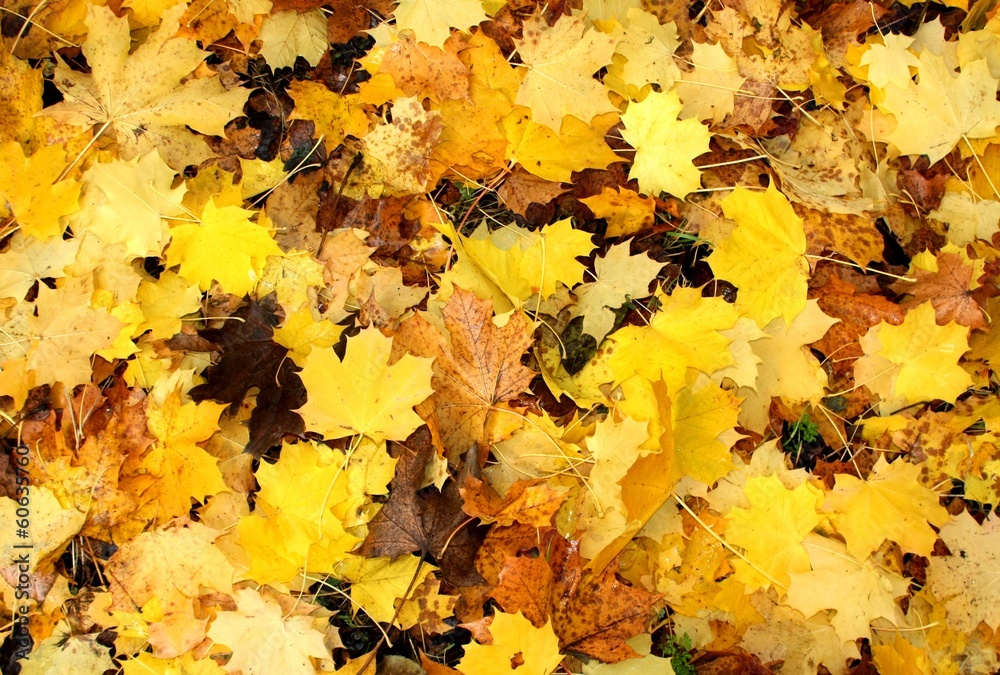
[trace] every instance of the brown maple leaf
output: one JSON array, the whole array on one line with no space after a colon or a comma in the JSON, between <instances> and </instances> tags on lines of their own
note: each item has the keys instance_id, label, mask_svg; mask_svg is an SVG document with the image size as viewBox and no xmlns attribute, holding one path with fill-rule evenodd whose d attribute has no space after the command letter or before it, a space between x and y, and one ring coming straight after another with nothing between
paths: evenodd
<instances>
[{"instance_id":1,"label":"brown maple leaf","mask_svg":"<svg viewBox=\"0 0 1000 675\"><path fill-rule=\"evenodd\" d=\"M971 289L974 265L963 263L961 254L941 252L937 257L937 271L933 272L918 268L912 271L917 282L898 281L891 287L895 292L912 296L902 304L906 309L930 301L935 310L935 318L938 325L954 322L973 328L986 328L987 324L981 307L978 301L979 293Z\"/></svg>"},{"instance_id":2,"label":"brown maple leaf","mask_svg":"<svg viewBox=\"0 0 1000 675\"><path fill-rule=\"evenodd\" d=\"M274 329L279 320L275 315L277 305L276 296L271 294L258 301L251 300L232 315L242 321L227 321L222 328L201 331L200 336L215 344L215 349L221 351L222 357L207 373L208 382L194 387L189 394L197 402L209 399L229 403L231 413L236 411L251 388L258 388L259 392L255 407L249 420L250 439L244 451L258 458L271 447L279 443L284 434L301 434L304 429L304 421L294 410L302 406L306 400L306 393L298 374L298 368L287 358L288 350L272 340Z\"/></svg>"},{"instance_id":3,"label":"brown maple leaf","mask_svg":"<svg viewBox=\"0 0 1000 675\"><path fill-rule=\"evenodd\" d=\"M441 491L431 488L421 489L425 474L425 466L436 451L431 442L431 434L426 426L421 426L404 443L391 443L391 454L398 459L395 476L390 485L390 498L370 523L368 535L358 552L367 557L396 556L417 552L435 557L446 580L456 586L472 586L484 582L472 565L485 533L462 510L462 500L456 481L449 481ZM478 470L478 461L473 464Z\"/></svg>"},{"instance_id":4,"label":"brown maple leaf","mask_svg":"<svg viewBox=\"0 0 1000 675\"><path fill-rule=\"evenodd\" d=\"M394 339L394 355L408 352L417 356L434 358L432 383L435 393L428 401L427 408L432 410L439 422L442 439L451 461L456 464L459 456L477 444L484 449L488 447L487 434L491 416L495 414L497 404L511 400L525 390L535 373L520 363L520 359L532 343L532 333L522 313L514 313L503 328L499 328L492 322L493 304L490 300L480 300L472 293L456 288L444 311L444 322L451 341L442 336L439 330L419 316L411 318L402 324ZM479 454L485 462L486 452Z\"/></svg>"},{"instance_id":5,"label":"brown maple leaf","mask_svg":"<svg viewBox=\"0 0 1000 675\"><path fill-rule=\"evenodd\" d=\"M537 531L532 538L523 537L524 530L516 527L507 529L507 536L488 542L477 564L483 567L484 576L491 577L499 557L503 555L503 565L497 576L497 583L489 593L509 614L520 610L537 627L551 619L562 650L573 650L612 664L638 655L625 641L645 630L651 607L659 596L644 589L627 585L617 577L618 559L596 574L582 568L577 542L567 541L553 528Z\"/></svg>"}]
</instances>

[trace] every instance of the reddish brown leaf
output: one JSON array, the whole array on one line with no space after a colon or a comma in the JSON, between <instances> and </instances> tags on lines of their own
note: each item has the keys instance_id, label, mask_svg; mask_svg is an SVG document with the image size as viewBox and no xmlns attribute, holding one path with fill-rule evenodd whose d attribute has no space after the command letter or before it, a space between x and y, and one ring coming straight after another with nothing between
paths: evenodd
<instances>
[{"instance_id":1,"label":"reddish brown leaf","mask_svg":"<svg viewBox=\"0 0 1000 675\"><path fill-rule=\"evenodd\" d=\"M433 488L419 489L424 479L424 467L436 451L431 443L431 436L426 426L421 426L404 443L392 443L391 453L398 459L395 476L390 485L390 498L369 524L369 533L358 552L367 557L389 556L394 557L415 552L436 557L446 580L456 586L476 585L483 581L474 568L473 562L482 539L483 533L462 510L462 500L456 482L450 480L440 492Z\"/></svg>"},{"instance_id":2,"label":"reddish brown leaf","mask_svg":"<svg viewBox=\"0 0 1000 675\"><path fill-rule=\"evenodd\" d=\"M935 318L938 325L954 322L973 328L985 328L987 324L982 309L977 301L975 291L970 289L974 266L970 264L964 264L961 255L957 253L942 253L937 256L938 271L932 272L918 268L913 271L916 282L901 281L893 284L892 290L912 297L902 304L908 308L930 301L935 309Z\"/></svg>"}]
</instances>

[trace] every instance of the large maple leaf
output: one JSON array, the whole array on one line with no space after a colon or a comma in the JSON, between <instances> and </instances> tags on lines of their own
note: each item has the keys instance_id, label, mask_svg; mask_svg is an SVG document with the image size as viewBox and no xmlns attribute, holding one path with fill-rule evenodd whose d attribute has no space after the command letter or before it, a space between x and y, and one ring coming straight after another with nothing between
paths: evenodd
<instances>
[{"instance_id":1,"label":"large maple leaf","mask_svg":"<svg viewBox=\"0 0 1000 675\"><path fill-rule=\"evenodd\" d=\"M430 402L441 429L442 439L451 459L456 460L474 444L487 445L488 425L499 405L522 393L533 378L534 372L520 363L521 354L525 353L533 340L523 313L514 313L502 329L493 324L492 303L488 300L480 300L472 293L456 288L444 310L444 323L449 336L444 336L422 317L414 317L402 325L396 339L400 349L404 348L413 354L434 359L431 384L434 390Z\"/></svg>"},{"instance_id":2,"label":"large maple leaf","mask_svg":"<svg viewBox=\"0 0 1000 675\"><path fill-rule=\"evenodd\" d=\"M121 158L127 160L148 149L158 148L168 163L181 167L200 155L208 156L208 148L189 132L186 127L204 134L222 136L225 124L241 113L250 91L238 88L227 91L216 77L200 77L181 82L208 56L193 41L174 37L187 4L181 3L165 12L161 26L133 53L129 55L130 39L128 19L116 17L109 8L88 4L86 23L90 31L82 49L92 72L84 73L73 70L64 61L57 64L55 82L64 96L64 101L45 109L45 114L64 122L83 127L96 127L95 133L102 134L110 128L119 145Z\"/></svg>"}]
</instances>

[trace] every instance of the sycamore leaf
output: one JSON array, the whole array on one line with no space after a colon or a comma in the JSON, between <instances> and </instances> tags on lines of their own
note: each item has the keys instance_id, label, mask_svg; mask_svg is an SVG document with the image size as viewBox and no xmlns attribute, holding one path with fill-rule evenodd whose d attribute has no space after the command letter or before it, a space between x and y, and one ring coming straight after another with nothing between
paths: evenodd
<instances>
[{"instance_id":1,"label":"sycamore leaf","mask_svg":"<svg viewBox=\"0 0 1000 675\"><path fill-rule=\"evenodd\" d=\"M934 308L930 302L925 302L907 313L902 325L896 326L883 322L869 329L860 341L865 355L855 363L854 373L856 382L864 385L883 399L885 405L895 408L925 400L938 399L952 402L973 383L970 376L957 362L968 349L967 338L969 331L967 327L952 323L942 326L936 325Z\"/></svg>"},{"instance_id":2,"label":"sycamore leaf","mask_svg":"<svg viewBox=\"0 0 1000 675\"><path fill-rule=\"evenodd\" d=\"M563 658L559 651L559 642L549 621L540 628L535 628L519 610L516 614L496 613L490 626L490 633L493 639L489 644L470 644L465 646L465 654L458 664L458 668L461 672L479 675L506 675L512 672L527 675L547 675L556 669Z\"/></svg>"},{"instance_id":3,"label":"sycamore leaf","mask_svg":"<svg viewBox=\"0 0 1000 675\"><path fill-rule=\"evenodd\" d=\"M708 262L718 277L730 281L739 288L736 303L737 309L763 327L776 317L783 317L787 326L805 308L808 277L808 263L805 257L806 241L801 219L796 215L786 197L775 188L773 182L763 194L738 187L722 202L724 214L738 224L730 236L720 242L713 242L715 248Z\"/></svg>"},{"instance_id":4,"label":"sycamore leaf","mask_svg":"<svg viewBox=\"0 0 1000 675\"><path fill-rule=\"evenodd\" d=\"M609 99L607 90L592 76L611 61L618 38L586 27L583 17L562 16L550 27L541 12L537 12L523 22L523 39L515 42L517 50L527 71L513 103L529 107L535 121L555 130L559 128L565 115L571 115L586 123L602 113L618 111Z\"/></svg>"},{"instance_id":5,"label":"sycamore leaf","mask_svg":"<svg viewBox=\"0 0 1000 675\"><path fill-rule=\"evenodd\" d=\"M611 247L605 255L595 260L595 281L579 285L573 291L578 301L572 312L572 316L584 316L583 331L593 336L599 345L613 326L615 318L612 310L617 309L630 299L640 299L649 296L649 286L664 265L651 259L645 253L629 256L630 243L624 242Z\"/></svg>"},{"instance_id":6,"label":"sycamore leaf","mask_svg":"<svg viewBox=\"0 0 1000 675\"><path fill-rule=\"evenodd\" d=\"M864 560L887 539L897 542L904 551L930 556L937 536L929 525L939 527L950 520L947 511L938 504L938 494L918 483L919 467L900 460L888 464L881 456L866 482L848 474L837 474L835 489L828 495L825 508L835 513L834 526L847 542L847 550L857 559Z\"/></svg>"},{"instance_id":7,"label":"sycamore leaf","mask_svg":"<svg viewBox=\"0 0 1000 675\"><path fill-rule=\"evenodd\" d=\"M56 181L66 164L65 152L60 146L49 146L41 148L33 155L26 157L19 143L13 140L0 145L0 198L6 202L24 234L43 240L61 234L64 228L59 219L77 211L81 185L73 180Z\"/></svg>"},{"instance_id":8,"label":"sycamore leaf","mask_svg":"<svg viewBox=\"0 0 1000 675\"><path fill-rule=\"evenodd\" d=\"M412 30L418 40L436 47L442 47L449 36L452 27L464 32L470 27L475 26L488 18L484 11L480 0L401 0L393 13L397 30Z\"/></svg>"},{"instance_id":9,"label":"sycamore leaf","mask_svg":"<svg viewBox=\"0 0 1000 675\"><path fill-rule=\"evenodd\" d=\"M148 149L157 148L169 163L176 165L182 153L191 158L208 149L184 128L189 127L200 133L222 136L224 124L241 113L250 90L237 87L227 91L215 77L201 77L182 82L207 56L193 41L174 37L187 4L181 3L165 12L162 24L134 53L129 54L130 41L128 19L117 17L106 7L88 5L86 24L91 29L82 49L92 72L84 73L73 70L62 61L57 65L55 81L64 95L63 101L45 109L45 114L77 126L111 130L121 148L120 159L127 160Z\"/></svg>"},{"instance_id":10,"label":"sycamore leaf","mask_svg":"<svg viewBox=\"0 0 1000 675\"><path fill-rule=\"evenodd\" d=\"M273 69L294 66L297 57L301 56L311 65L316 65L328 47L326 15L317 8L307 12L289 11L279 12L266 16L261 24L259 38L262 43L260 54Z\"/></svg>"},{"instance_id":11,"label":"sycamore leaf","mask_svg":"<svg viewBox=\"0 0 1000 675\"><path fill-rule=\"evenodd\" d=\"M908 82L905 89L892 84L887 85L884 101L878 105L896 117L897 127L884 137L904 155L927 155L932 165L943 158L963 139L991 138L1000 124L1000 102L996 101L995 94L998 82L990 73L985 59L966 64L956 76L943 58L934 54L928 49L920 54L919 83Z\"/></svg>"},{"instance_id":12,"label":"sycamore leaf","mask_svg":"<svg viewBox=\"0 0 1000 675\"><path fill-rule=\"evenodd\" d=\"M392 342L375 328L368 328L348 340L343 362L330 350L312 350L300 375L307 391L307 403L297 411L305 419L306 427L331 440L356 434L363 434L374 440L405 440L422 422L412 408L434 393L431 387L431 360L406 354L392 365L388 365Z\"/></svg>"},{"instance_id":13,"label":"sycamore leaf","mask_svg":"<svg viewBox=\"0 0 1000 675\"><path fill-rule=\"evenodd\" d=\"M637 151L628 177L636 179L642 192L653 197L664 191L681 199L701 187L701 173L693 163L694 159L709 150L710 131L696 119L679 120L678 115L682 107L676 91L665 92L651 92L643 101L630 103L628 109L621 117L624 127L620 136Z\"/></svg>"},{"instance_id":14,"label":"sycamore leaf","mask_svg":"<svg viewBox=\"0 0 1000 675\"><path fill-rule=\"evenodd\" d=\"M266 675L279 672L291 675L312 675L316 672L312 659L327 659L331 655L324 644L323 633L315 628L311 617L287 612L273 597L251 589L241 589L234 592L238 610L218 612L208 631L208 637L232 650L232 657L226 665L226 670L230 672L238 671L248 675Z\"/></svg>"},{"instance_id":15,"label":"sycamore leaf","mask_svg":"<svg viewBox=\"0 0 1000 675\"><path fill-rule=\"evenodd\" d=\"M217 206L214 199L206 204L200 223L183 223L171 229L171 242L167 254L167 266L179 265L179 274L205 291L211 287L213 281L218 281L226 292L241 296L251 292L261 276L268 256L284 255L267 230L248 219L254 212L234 206ZM219 250L227 251L225 256L219 257Z\"/></svg>"}]
</instances>

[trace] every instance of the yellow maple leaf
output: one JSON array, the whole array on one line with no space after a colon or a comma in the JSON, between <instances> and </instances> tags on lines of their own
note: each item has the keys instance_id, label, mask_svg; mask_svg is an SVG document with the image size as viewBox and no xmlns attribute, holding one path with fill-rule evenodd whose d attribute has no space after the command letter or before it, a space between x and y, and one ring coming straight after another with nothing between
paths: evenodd
<instances>
[{"instance_id":1,"label":"yellow maple leaf","mask_svg":"<svg viewBox=\"0 0 1000 675\"><path fill-rule=\"evenodd\" d=\"M719 332L732 328L738 317L732 305L719 298L704 298L698 289L679 287L669 296L657 295L661 308L652 318L648 326L628 326L612 334L609 338L615 345L610 361L617 384L636 374L649 381L664 380L671 396L685 386L687 369L691 366L709 374L734 362L727 348L731 340Z\"/></svg>"},{"instance_id":2,"label":"yellow maple leaf","mask_svg":"<svg viewBox=\"0 0 1000 675\"><path fill-rule=\"evenodd\" d=\"M856 362L854 370L855 381L882 397L884 408L898 409L908 404L925 400L938 399L954 402L958 396L973 384L971 376L957 362L968 349L968 327L952 322L942 326L937 326L933 304L928 301L908 311L902 325L896 326L883 322L869 329L860 342L865 355Z\"/></svg>"},{"instance_id":3,"label":"yellow maple leaf","mask_svg":"<svg viewBox=\"0 0 1000 675\"><path fill-rule=\"evenodd\" d=\"M630 90L636 92L651 83L659 84L661 91L669 91L681 72L675 63L673 54L680 45L677 28L673 21L662 24L656 16L638 7L629 7L621 24L627 27L616 47L615 54L626 59L622 64L617 58L608 71L611 80L618 79L628 87L624 88L612 87L616 91L626 96ZM605 77L605 85L611 85Z\"/></svg>"},{"instance_id":4,"label":"yellow maple leaf","mask_svg":"<svg viewBox=\"0 0 1000 675\"><path fill-rule=\"evenodd\" d=\"M512 673L527 675L549 675L563 659L559 651L559 642L549 619L542 627L536 627L519 611L513 615L497 611L489 628L494 641L487 645L473 643L466 646L464 655L457 666L459 671L468 675L508 675Z\"/></svg>"},{"instance_id":5,"label":"yellow maple leaf","mask_svg":"<svg viewBox=\"0 0 1000 675\"><path fill-rule=\"evenodd\" d=\"M560 283L571 287L582 281L585 268L576 258L588 256L594 247L589 233L573 228L571 219L564 219L533 232L512 224L491 233L484 225L477 229L470 238L454 233L450 235L459 252L458 262L442 278L443 297L450 297L450 286L455 285L471 290L482 299L492 298L498 314L523 305L524 301L537 294L544 299L554 294Z\"/></svg>"},{"instance_id":6,"label":"yellow maple leaf","mask_svg":"<svg viewBox=\"0 0 1000 675\"><path fill-rule=\"evenodd\" d=\"M387 557L367 558L352 556L337 565L334 571L335 577L352 582L351 597L354 604L362 609L375 621L387 623L396 615L396 604L405 597L412 580L419 570L419 578L413 585L427 581L436 569L433 565L422 564L417 556L401 556L394 560ZM410 607L411 613L417 608ZM410 603L404 601L404 607ZM399 624L399 616L395 623Z\"/></svg>"},{"instance_id":7,"label":"yellow maple leaf","mask_svg":"<svg viewBox=\"0 0 1000 675\"><path fill-rule=\"evenodd\" d=\"M641 197L634 191L621 187L615 189L604 187L601 194L578 200L588 206L597 218L604 218L607 222L606 237L622 237L634 234L641 230L652 226L655 220L655 200L651 197Z\"/></svg>"},{"instance_id":8,"label":"yellow maple leaf","mask_svg":"<svg viewBox=\"0 0 1000 675\"><path fill-rule=\"evenodd\" d=\"M418 40L436 47L442 47L449 36L452 27L464 32L470 27L475 26L488 19L480 0L400 0L393 14L396 20L397 30L412 30Z\"/></svg>"},{"instance_id":9,"label":"yellow maple leaf","mask_svg":"<svg viewBox=\"0 0 1000 675\"><path fill-rule=\"evenodd\" d=\"M90 381L92 374L91 359L96 351L111 347L124 324L103 308L91 308L93 285L89 280L77 279L55 290L41 284L35 305L23 303L7 311L6 317L0 314L0 361L26 357L26 368L35 371L35 385L61 382L69 388Z\"/></svg>"},{"instance_id":10,"label":"yellow maple leaf","mask_svg":"<svg viewBox=\"0 0 1000 675\"><path fill-rule=\"evenodd\" d=\"M549 26L540 10L523 22L523 39L514 41L523 64L528 71L513 103L531 108L534 121L556 130L560 127L564 116L571 115L588 124L597 115L618 110L610 101L606 89L592 76L610 62L617 42L617 37L586 27L583 17L560 16L553 26Z\"/></svg>"},{"instance_id":11,"label":"yellow maple leaf","mask_svg":"<svg viewBox=\"0 0 1000 675\"><path fill-rule=\"evenodd\" d=\"M180 3L165 12L161 25L136 51L129 55L131 43L127 18L117 18L109 8L88 4L86 24L90 30L82 50L92 71L85 73L74 70L62 61L57 65L55 81L64 95L62 102L44 109L45 114L67 123L83 127L97 126L97 134L112 130L119 145L121 159L128 160L145 150L156 148L171 165L182 166L212 154L201 140L191 134L186 127L204 134L222 136L224 125L241 113L250 91L237 87L227 91L216 77L198 77L182 82L207 56L193 41L175 37L186 3Z\"/></svg>"},{"instance_id":12,"label":"yellow maple leaf","mask_svg":"<svg viewBox=\"0 0 1000 675\"><path fill-rule=\"evenodd\" d=\"M307 306L287 316L280 327L274 329L273 338L274 342L289 349L289 357L300 367L304 366L307 358L313 349L327 349L331 347L339 340L343 327L326 320L316 320Z\"/></svg>"},{"instance_id":13,"label":"yellow maple leaf","mask_svg":"<svg viewBox=\"0 0 1000 675\"><path fill-rule=\"evenodd\" d=\"M181 317L197 312L201 307L201 293L198 288L173 271L164 271L157 280L145 279L140 283L136 296L144 318L140 331L150 330L150 338L156 340L171 337L180 331L182 326Z\"/></svg>"},{"instance_id":14,"label":"yellow maple leaf","mask_svg":"<svg viewBox=\"0 0 1000 675\"><path fill-rule=\"evenodd\" d=\"M93 232L106 244L123 244L129 258L159 256L168 238L167 218L178 216L184 217L187 212L182 203L187 189L184 183L172 188L175 173L154 149L146 153L127 161L116 159L106 163L95 163L84 173L83 182L87 188L79 212L72 217L72 225L75 232Z\"/></svg>"},{"instance_id":15,"label":"yellow maple leaf","mask_svg":"<svg viewBox=\"0 0 1000 675\"><path fill-rule=\"evenodd\" d=\"M404 440L423 422L412 408L434 393L430 385L432 360L406 354L391 366L387 365L393 340L384 336L375 328L368 328L348 340L343 363L331 349L311 351L300 375L308 395L306 404L297 411L304 419L307 427L330 440L356 434L363 434L374 440Z\"/></svg>"},{"instance_id":16,"label":"yellow maple leaf","mask_svg":"<svg viewBox=\"0 0 1000 675\"><path fill-rule=\"evenodd\" d=\"M33 155L26 158L19 143L12 140L0 145L0 199L4 200L24 234L43 240L61 234L65 226L60 224L61 218L77 211L81 185L73 180L56 181L66 164L65 151L60 146L49 146L41 148Z\"/></svg>"},{"instance_id":17,"label":"yellow maple leaf","mask_svg":"<svg viewBox=\"0 0 1000 675\"><path fill-rule=\"evenodd\" d=\"M614 326L615 317L613 312L630 299L637 300L650 295L649 287L665 263L656 262L644 253L630 256L630 242L624 242L613 246L602 256L595 259L594 281L577 286L573 291L578 300L570 316L583 316L583 332L593 336L599 345Z\"/></svg>"},{"instance_id":18,"label":"yellow maple leaf","mask_svg":"<svg viewBox=\"0 0 1000 675\"><path fill-rule=\"evenodd\" d=\"M272 594L250 589L239 589L234 594L238 610L218 612L208 630L208 637L233 651L227 666L228 671L239 671L247 675L270 675L276 673L288 675L314 675L316 668L312 659L326 659L331 656L324 643L324 634L314 626L314 619L307 615L287 611Z\"/></svg>"},{"instance_id":19,"label":"yellow maple leaf","mask_svg":"<svg viewBox=\"0 0 1000 675\"><path fill-rule=\"evenodd\" d=\"M950 520L948 513L938 502L938 494L919 483L920 467L902 461L886 462L884 456L880 456L868 480L863 481L849 474L837 474L835 489L828 494L825 509L835 512L834 527L846 539L848 552L860 560L864 560L886 540L895 541L905 551L929 557L938 536L929 525L939 527Z\"/></svg>"},{"instance_id":20,"label":"yellow maple leaf","mask_svg":"<svg viewBox=\"0 0 1000 675\"><path fill-rule=\"evenodd\" d=\"M217 207L214 199L206 205L199 223L182 223L171 228L171 242L166 254L167 266L179 265L179 274L205 291L211 287L213 280L217 281L226 292L239 296L250 293L260 278L268 256L280 256L284 254L265 228L248 220L254 212L234 206ZM227 253L223 256L219 255L220 250Z\"/></svg>"},{"instance_id":21,"label":"yellow maple leaf","mask_svg":"<svg viewBox=\"0 0 1000 675\"><path fill-rule=\"evenodd\" d=\"M362 140L365 162L360 180L367 190L370 197L418 194L424 192L431 175L429 157L441 136L443 127L438 110L425 111L417 97L407 97L396 100L392 108L393 116L392 122L376 126Z\"/></svg>"},{"instance_id":22,"label":"yellow maple leaf","mask_svg":"<svg viewBox=\"0 0 1000 675\"><path fill-rule=\"evenodd\" d=\"M609 129L617 123L617 114L598 115L589 124L571 116L563 117L557 133L553 128L535 121L525 107L516 107L499 122L508 141L507 157L532 174L551 181L570 182L573 172L591 168L602 169L620 159L603 140Z\"/></svg>"},{"instance_id":23,"label":"yellow maple leaf","mask_svg":"<svg viewBox=\"0 0 1000 675\"><path fill-rule=\"evenodd\" d=\"M894 115L897 127L884 137L906 155L927 155L932 165L943 158L962 140L993 137L1000 122L1000 104L994 95L999 81L991 75L986 60L981 60L965 64L957 75L943 58L926 49L920 54L919 83L908 82L905 89L891 83L886 87L884 100L878 106Z\"/></svg>"},{"instance_id":24,"label":"yellow maple leaf","mask_svg":"<svg viewBox=\"0 0 1000 675\"><path fill-rule=\"evenodd\" d=\"M739 288L736 303L737 309L763 327L776 317L784 317L786 325L790 325L795 316L805 308L809 268L805 257L806 243L802 219L796 215L786 197L776 189L772 183L764 193L737 187L722 203L724 214L738 225L724 241L713 242L714 250L708 260L717 277L731 281Z\"/></svg>"},{"instance_id":25,"label":"yellow maple leaf","mask_svg":"<svg viewBox=\"0 0 1000 675\"><path fill-rule=\"evenodd\" d=\"M160 406L152 405L147 409L147 428L157 440L143 456L136 471L137 484L144 485L146 475L157 478L151 486L142 491L141 499L144 503L144 511L159 521L186 514L191 510L192 499L203 502L206 497L227 490L218 466L218 461L197 444L208 440L218 429L218 419L226 405L210 402L182 404L180 394L172 391Z\"/></svg>"},{"instance_id":26,"label":"yellow maple leaf","mask_svg":"<svg viewBox=\"0 0 1000 675\"><path fill-rule=\"evenodd\" d=\"M726 53L721 44L706 44L693 42L693 51L689 58L694 67L693 71L681 73L681 79L676 88L679 97L684 104L680 116L685 119L692 117L702 121L708 120L716 124L721 123L727 115L733 112L736 92L740 91L745 79L739 72L736 61Z\"/></svg>"},{"instance_id":27,"label":"yellow maple leaf","mask_svg":"<svg viewBox=\"0 0 1000 675\"><path fill-rule=\"evenodd\" d=\"M311 65L315 66L328 48L326 15L317 8L309 11L301 12L293 10L278 12L265 16L261 24L259 38L262 43L260 54L273 69L294 66L296 60L300 55Z\"/></svg>"},{"instance_id":28,"label":"yellow maple leaf","mask_svg":"<svg viewBox=\"0 0 1000 675\"><path fill-rule=\"evenodd\" d=\"M803 542L810 557L811 572L792 574L786 603L809 617L824 609L837 610L830 622L843 644L860 638L872 639L870 625L873 620L883 617L895 626L900 612L895 599L908 593L909 581L869 559L861 560L853 558L841 541L810 533Z\"/></svg>"},{"instance_id":29,"label":"yellow maple leaf","mask_svg":"<svg viewBox=\"0 0 1000 675\"><path fill-rule=\"evenodd\" d=\"M776 475L748 478L744 492L750 505L749 509L733 508L726 517L725 539L730 543L745 549L746 560L735 560L736 577L747 585L747 591L768 587L776 583L787 589L790 573L804 573L810 570L809 556L802 544L803 538L824 519L817 511L823 499L823 492L810 484L804 483L791 490L785 487Z\"/></svg>"},{"instance_id":30,"label":"yellow maple leaf","mask_svg":"<svg viewBox=\"0 0 1000 675\"><path fill-rule=\"evenodd\" d=\"M11 298L18 302L23 301L26 294L34 284L44 278L59 278L65 276L67 266L72 264L80 247L79 239L65 240L61 238L51 237L43 241L32 237L25 237L21 232L15 232L8 242L7 248L0 254L0 299Z\"/></svg>"},{"instance_id":31,"label":"yellow maple leaf","mask_svg":"<svg viewBox=\"0 0 1000 675\"><path fill-rule=\"evenodd\" d=\"M328 148L335 148L349 135L361 139L369 130L369 121L360 102L352 95L345 96L329 90L324 84L317 82L295 80L289 85L288 92L295 102L295 107L289 119L305 119L314 121L317 136L322 134Z\"/></svg>"},{"instance_id":32,"label":"yellow maple leaf","mask_svg":"<svg viewBox=\"0 0 1000 675\"><path fill-rule=\"evenodd\" d=\"M256 473L260 489L256 497L256 507L254 513L240 519L237 529L241 546L250 555L251 563L247 576L259 583L290 582L300 571L327 572L360 541L345 531L344 519L360 502L351 499L349 491L350 476L343 453L315 443L284 444L279 460L273 464L262 462Z\"/></svg>"},{"instance_id":33,"label":"yellow maple leaf","mask_svg":"<svg viewBox=\"0 0 1000 675\"><path fill-rule=\"evenodd\" d=\"M624 126L620 136L636 150L633 163L629 171L629 177L637 180L641 191L649 196L657 196L664 191L681 199L701 187L700 171L693 163L693 159L708 151L711 135L707 127L695 119L678 120L682 106L676 91L664 92L652 92L640 102L632 102L621 118Z\"/></svg>"}]
</instances>

